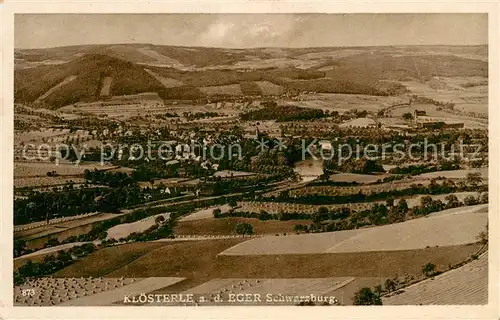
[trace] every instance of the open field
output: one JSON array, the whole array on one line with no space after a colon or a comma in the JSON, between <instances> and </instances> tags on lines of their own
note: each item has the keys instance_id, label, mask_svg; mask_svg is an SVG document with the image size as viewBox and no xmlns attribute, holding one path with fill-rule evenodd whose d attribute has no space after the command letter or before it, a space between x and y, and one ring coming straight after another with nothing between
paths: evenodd
<instances>
[{"instance_id":1,"label":"open field","mask_svg":"<svg viewBox=\"0 0 500 320\"><path fill-rule=\"evenodd\" d=\"M77 279L43 278L30 281L23 285L14 287L14 297L15 305L42 306L46 306L57 305L75 299L109 290L126 286L136 281L136 279L126 279L122 278L116 279L104 279L100 278L94 279L87 279L83 278ZM22 296L22 290L28 288L35 289L35 295L31 296Z\"/></svg>"},{"instance_id":2,"label":"open field","mask_svg":"<svg viewBox=\"0 0 500 320\"><path fill-rule=\"evenodd\" d=\"M273 201L273 202L242 201L238 202L238 207L234 210L237 212L246 212L259 213L262 211L272 214L286 213L303 213L314 214L322 207L332 210L337 208L346 207L352 210L365 210L370 208L375 204L385 204L385 198L377 201L363 202L349 202L337 204L309 204L282 202ZM434 200L439 200L445 203L447 202L446 197L449 195L455 195L462 203L467 196L473 196L476 198L481 194L477 192L457 192L457 193L434 195L420 195L412 197L404 197L407 202L408 207L410 208L421 205L421 197L429 196ZM292 194L300 195L300 193L300 189ZM469 207L461 207L460 211Z\"/></svg>"},{"instance_id":3,"label":"open field","mask_svg":"<svg viewBox=\"0 0 500 320\"><path fill-rule=\"evenodd\" d=\"M236 177L234 178L241 177L245 177L252 176L256 175L256 173L250 172L237 171L229 170L221 170L223 171L218 171L214 173L213 177L229 178Z\"/></svg>"},{"instance_id":4,"label":"open field","mask_svg":"<svg viewBox=\"0 0 500 320\"><path fill-rule=\"evenodd\" d=\"M450 179L465 179L468 173L474 173L479 172L484 180L488 180L488 168L487 167L483 168L463 170L437 171L414 176L415 180L422 180L435 178L440 177L444 177Z\"/></svg>"},{"instance_id":5,"label":"open field","mask_svg":"<svg viewBox=\"0 0 500 320\"><path fill-rule=\"evenodd\" d=\"M311 195L315 194L320 195L334 196L355 194L359 192L368 193L375 193L394 190L401 190L409 188L414 184L422 184L424 187L430 183L430 178L425 179L423 178L418 181L410 180L400 180L392 182L371 185L349 186L324 186L320 185L314 186L306 186L290 191L291 196ZM360 181L369 181L367 178L361 177ZM368 178L373 179L373 177Z\"/></svg>"},{"instance_id":6,"label":"open field","mask_svg":"<svg viewBox=\"0 0 500 320\"><path fill-rule=\"evenodd\" d=\"M91 216L102 214L98 212L90 212L92 213L88 213L74 216L55 218L54 218L49 221L49 225L63 223L69 221L86 218L93 217ZM14 228L14 232L16 232L42 227L47 225L46 221L36 221L38 222L27 223L29 224L15 225Z\"/></svg>"},{"instance_id":7,"label":"open field","mask_svg":"<svg viewBox=\"0 0 500 320\"><path fill-rule=\"evenodd\" d=\"M363 184L373 183L379 181L377 180L382 180L387 177L392 176L389 174L381 174L371 175L365 174L345 173L341 173L337 174L334 174L330 176L329 181L342 182L355 182Z\"/></svg>"},{"instance_id":8,"label":"open field","mask_svg":"<svg viewBox=\"0 0 500 320\"><path fill-rule=\"evenodd\" d=\"M369 118L356 118L358 119L351 120L346 122L339 125L340 128L363 128L374 127L376 123L373 119Z\"/></svg>"},{"instance_id":9,"label":"open field","mask_svg":"<svg viewBox=\"0 0 500 320\"><path fill-rule=\"evenodd\" d=\"M106 291L101 292L94 295L87 296L76 299L69 300L60 305L64 306L109 306L115 303L122 303L124 299L124 296L133 296L163 288L184 280L184 278L170 277L149 277L151 278L139 279L134 279L135 281L125 286Z\"/></svg>"},{"instance_id":10,"label":"open field","mask_svg":"<svg viewBox=\"0 0 500 320\"><path fill-rule=\"evenodd\" d=\"M132 233L141 233L145 231L154 225L155 225L155 219L160 216L163 216L165 220L168 220L170 216L170 213L164 213L162 214L154 215L132 223L128 223L120 224L111 228L107 232L107 239L117 239L124 238L128 236Z\"/></svg>"},{"instance_id":11,"label":"open field","mask_svg":"<svg viewBox=\"0 0 500 320\"><path fill-rule=\"evenodd\" d=\"M284 91L283 87L275 84L268 81L256 81L255 83L258 85L262 93L262 95L281 95Z\"/></svg>"},{"instance_id":12,"label":"open field","mask_svg":"<svg viewBox=\"0 0 500 320\"><path fill-rule=\"evenodd\" d=\"M462 113L450 112L444 109L440 110L437 106L430 104L415 104L410 106L400 107L391 110L390 115L392 118L401 119L403 114L408 113L412 113L416 110L425 111L427 115L418 117L418 122L421 123L432 121L440 121L448 123L464 123L464 128L477 129L486 129L488 124L487 119L475 117L466 112ZM487 111L487 101L485 106L479 106L475 112L483 111ZM471 108L470 104L468 108Z\"/></svg>"},{"instance_id":13,"label":"open field","mask_svg":"<svg viewBox=\"0 0 500 320\"><path fill-rule=\"evenodd\" d=\"M421 274L421 266L431 261L436 265L438 270L447 270L449 265L454 265L461 262L477 252L480 246L476 244L446 247L437 247L417 250L351 253L294 254L276 255L238 256L216 255L222 250L244 240L240 239L223 239L219 240L211 240L176 242L156 242L156 244L169 244L142 254L137 258L124 261L120 252L120 246L106 248L106 256L102 256L101 250L91 254L85 259L65 268L54 275L60 277L103 276L111 278L128 277L138 278L157 277L184 277L186 281L154 291L157 293L177 293L186 291L213 279L224 278L253 279L354 277L359 281L345 288L344 296L345 300L349 299L360 286L381 284L384 279L407 274L417 277ZM135 243L136 251L150 243ZM341 296L340 291L333 295Z\"/></svg>"},{"instance_id":14,"label":"open field","mask_svg":"<svg viewBox=\"0 0 500 320\"><path fill-rule=\"evenodd\" d=\"M162 85L166 88L171 88L181 86L184 84L181 81L171 78L164 77L159 75L151 70L147 69L143 69L147 72L154 77L159 81L160 81Z\"/></svg>"},{"instance_id":15,"label":"open field","mask_svg":"<svg viewBox=\"0 0 500 320\"><path fill-rule=\"evenodd\" d=\"M84 171L89 170L93 171L95 169L101 170L105 170L117 167L113 166L104 165L96 164L81 164L79 165L69 164L41 163L31 162L14 162L14 177L17 178L40 177L47 177L46 174L47 172L56 171L57 174L61 176L72 176L83 175Z\"/></svg>"},{"instance_id":16,"label":"open field","mask_svg":"<svg viewBox=\"0 0 500 320\"><path fill-rule=\"evenodd\" d=\"M243 201L238 203L238 208L234 211L239 212L248 212L259 213L262 211L272 214L287 213L305 213L312 214L317 212L319 208L324 207L329 209L329 210L342 207L347 207L353 210L361 210L370 208L374 203L378 203L383 201L373 202L347 203L341 204L331 204L327 205L317 204L299 204L284 202L263 202Z\"/></svg>"},{"instance_id":17,"label":"open field","mask_svg":"<svg viewBox=\"0 0 500 320\"><path fill-rule=\"evenodd\" d=\"M378 251L409 250L423 249L427 247L460 245L465 244L475 243L480 232L486 229L488 214L484 212L473 213L465 212L452 214L438 215L410 220L400 223L369 228L314 234L292 235L284 237L264 237L253 239L235 246L221 253L221 255L238 255L289 254L357 252Z\"/></svg>"},{"instance_id":18,"label":"open field","mask_svg":"<svg viewBox=\"0 0 500 320\"><path fill-rule=\"evenodd\" d=\"M62 142L68 137L73 137L77 135L74 133L70 133L70 129L50 128L40 128L42 129L25 132L16 133L14 137L14 145L17 146L22 143L41 141L52 142ZM79 134L88 134L88 132L82 132ZM38 112L42 113L44 111L37 109Z\"/></svg>"},{"instance_id":19,"label":"open field","mask_svg":"<svg viewBox=\"0 0 500 320\"><path fill-rule=\"evenodd\" d=\"M61 277L97 277L101 276L114 277L120 277L125 273L150 274L144 277L169 275L170 276L178 276L198 274L202 275L213 268L213 263L218 253L231 246L244 240L237 237L237 239L212 240L175 242L142 242L120 245L107 248L92 253L83 260L77 262L57 272L54 276ZM202 268L207 268L206 272Z\"/></svg>"},{"instance_id":20,"label":"open field","mask_svg":"<svg viewBox=\"0 0 500 320\"><path fill-rule=\"evenodd\" d=\"M467 206L443 210L438 212L431 213L429 216L433 216L449 214L464 213L488 213L489 204L481 204L479 205Z\"/></svg>"},{"instance_id":21,"label":"open field","mask_svg":"<svg viewBox=\"0 0 500 320\"><path fill-rule=\"evenodd\" d=\"M160 53L153 48L147 47L141 47L143 48L138 48L137 51L157 61L157 62L173 66L178 66L182 67L183 66L179 61L172 58L164 55Z\"/></svg>"},{"instance_id":22,"label":"open field","mask_svg":"<svg viewBox=\"0 0 500 320\"><path fill-rule=\"evenodd\" d=\"M161 247L171 245L169 242L148 242L146 243L128 243L110 247L99 250L91 254L92 258L88 264L84 262L88 259L77 262L78 266L78 275L72 275L67 271L74 269L70 266L53 274L56 277L87 277L99 275L100 276L105 276L113 271L129 264L140 257Z\"/></svg>"},{"instance_id":23,"label":"open field","mask_svg":"<svg viewBox=\"0 0 500 320\"><path fill-rule=\"evenodd\" d=\"M225 205L221 206L216 206L200 210L197 211L182 217L178 220L179 222L190 221L200 220L205 219L209 219L213 218L213 211L218 208L221 210L221 213L225 213L230 210L231 207L228 205Z\"/></svg>"},{"instance_id":24,"label":"open field","mask_svg":"<svg viewBox=\"0 0 500 320\"><path fill-rule=\"evenodd\" d=\"M22 306L50 306L54 305L69 306L110 306L115 302L122 302L125 295L135 295L171 285L185 279L181 278L165 277L153 277L144 279L130 278L82 278L76 279L54 278L42 278L27 283L26 285L15 287L14 292L15 305ZM35 289L35 296L22 296L22 290L26 288Z\"/></svg>"},{"instance_id":25,"label":"open field","mask_svg":"<svg viewBox=\"0 0 500 320\"><path fill-rule=\"evenodd\" d=\"M76 246L80 246L89 242L71 242L73 243L68 243L52 247L45 248L16 258L13 260L24 260L40 255L46 255L50 253L55 253L61 250L63 250L64 251Z\"/></svg>"},{"instance_id":26,"label":"open field","mask_svg":"<svg viewBox=\"0 0 500 320\"><path fill-rule=\"evenodd\" d=\"M199 89L204 93L208 95L222 94L229 95L243 95L243 92L242 92L239 84L230 84L232 85L212 86L200 87Z\"/></svg>"},{"instance_id":27,"label":"open field","mask_svg":"<svg viewBox=\"0 0 500 320\"><path fill-rule=\"evenodd\" d=\"M185 221L180 220L174 230L176 235L232 235L236 234L235 230L237 223L250 223L253 227L255 234L259 235L284 234L282 233L293 234L294 232L293 227L298 224L308 225L311 222L302 220L294 220L282 221L276 220L262 221L257 219L247 218L229 218L210 218L201 220Z\"/></svg>"},{"instance_id":28,"label":"open field","mask_svg":"<svg viewBox=\"0 0 500 320\"><path fill-rule=\"evenodd\" d=\"M463 103L464 104L459 104L455 105L455 109L459 110L463 112L474 112L483 114L487 115L488 113L488 107L487 103L483 104L479 104Z\"/></svg>"},{"instance_id":29,"label":"open field","mask_svg":"<svg viewBox=\"0 0 500 320\"><path fill-rule=\"evenodd\" d=\"M304 181L311 181L315 179L320 176L323 172L323 161L319 160L302 160L304 161L297 162L295 165L294 170L303 180Z\"/></svg>"},{"instance_id":30,"label":"open field","mask_svg":"<svg viewBox=\"0 0 500 320\"><path fill-rule=\"evenodd\" d=\"M45 186L44 187L50 186L54 186L63 185L67 183L71 182L76 184L85 182L86 181L82 178L62 176L54 177L50 177L44 176L46 177L30 177L14 178L14 188L35 187Z\"/></svg>"},{"instance_id":31,"label":"open field","mask_svg":"<svg viewBox=\"0 0 500 320\"><path fill-rule=\"evenodd\" d=\"M23 237L35 235L42 233L53 228L62 229L70 228L74 228L82 225L110 219L114 217L120 216L122 214L110 213L99 213L86 216L76 216L75 215L76 219L61 219L61 220L49 225L43 224L34 228L29 228L15 232L15 236Z\"/></svg>"},{"instance_id":32,"label":"open field","mask_svg":"<svg viewBox=\"0 0 500 320\"><path fill-rule=\"evenodd\" d=\"M487 105L487 100L488 90L486 77L440 77L429 80L425 83L422 83L415 80L409 81L402 81L401 83L409 89L412 93L439 101L446 102L463 103L469 101L473 98L477 101Z\"/></svg>"},{"instance_id":33,"label":"open field","mask_svg":"<svg viewBox=\"0 0 500 320\"><path fill-rule=\"evenodd\" d=\"M457 197L458 201L463 202L466 197L471 196L472 196L476 198L481 195L480 194L479 192L458 192L449 194L434 195L430 195L430 197L434 200L439 200L445 203L447 202L445 198L450 195L453 195ZM418 196L410 198L407 199L407 203L409 208L420 205L421 203L421 199L428 195L418 195Z\"/></svg>"},{"instance_id":34,"label":"open field","mask_svg":"<svg viewBox=\"0 0 500 320\"><path fill-rule=\"evenodd\" d=\"M400 103L409 99L405 97L377 96L373 96L357 94L352 94L319 93L315 94L300 95L296 98L301 107L318 108L324 110L337 111L341 113L354 108L359 110L374 111ZM291 102L291 104L295 104L298 102Z\"/></svg>"},{"instance_id":35,"label":"open field","mask_svg":"<svg viewBox=\"0 0 500 320\"><path fill-rule=\"evenodd\" d=\"M488 253L486 252L477 259L463 266L432 278L414 284L400 290L393 294L382 299L384 305L483 305L488 303Z\"/></svg>"},{"instance_id":36,"label":"open field","mask_svg":"<svg viewBox=\"0 0 500 320\"><path fill-rule=\"evenodd\" d=\"M87 233L91 230L94 223L111 219L120 215L118 214L102 213L94 216L55 224L42 226L37 228L15 232L14 235L15 239L22 239L26 241L27 248L32 249L38 249L43 248L46 242L50 239L54 238L60 241L62 241L71 236L76 236Z\"/></svg>"}]
</instances>

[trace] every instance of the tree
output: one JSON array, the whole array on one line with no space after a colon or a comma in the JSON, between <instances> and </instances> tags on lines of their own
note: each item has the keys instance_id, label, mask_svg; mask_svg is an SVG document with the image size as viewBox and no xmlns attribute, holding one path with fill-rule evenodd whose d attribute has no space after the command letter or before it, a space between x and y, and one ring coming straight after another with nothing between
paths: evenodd
<instances>
[{"instance_id":1,"label":"tree","mask_svg":"<svg viewBox=\"0 0 500 320\"><path fill-rule=\"evenodd\" d=\"M238 223L236 226L235 230L237 234L242 235L249 235L254 233L253 227L251 224L247 223Z\"/></svg>"},{"instance_id":2,"label":"tree","mask_svg":"<svg viewBox=\"0 0 500 320\"><path fill-rule=\"evenodd\" d=\"M393 198L390 197L386 199L386 206L389 207L393 207L394 205L394 198Z\"/></svg>"},{"instance_id":3,"label":"tree","mask_svg":"<svg viewBox=\"0 0 500 320\"><path fill-rule=\"evenodd\" d=\"M380 297L382 293L383 289L382 290L382 285L376 285L374 288L373 292L378 296Z\"/></svg>"},{"instance_id":4,"label":"tree","mask_svg":"<svg viewBox=\"0 0 500 320\"><path fill-rule=\"evenodd\" d=\"M386 291L391 292L396 290L396 283L395 281L391 279L387 279L384 284Z\"/></svg>"},{"instance_id":5,"label":"tree","mask_svg":"<svg viewBox=\"0 0 500 320\"><path fill-rule=\"evenodd\" d=\"M104 232L99 233L98 238L99 240L103 240L107 238L107 234L108 235L106 231L102 231Z\"/></svg>"},{"instance_id":6,"label":"tree","mask_svg":"<svg viewBox=\"0 0 500 320\"><path fill-rule=\"evenodd\" d=\"M219 218L221 214L221 209L219 208L217 208L213 210L213 217L215 218Z\"/></svg>"},{"instance_id":7,"label":"tree","mask_svg":"<svg viewBox=\"0 0 500 320\"><path fill-rule=\"evenodd\" d=\"M410 113L404 113L402 116L403 119L409 121L407 120L411 120L413 119L413 115Z\"/></svg>"},{"instance_id":8,"label":"tree","mask_svg":"<svg viewBox=\"0 0 500 320\"><path fill-rule=\"evenodd\" d=\"M155 224L159 225L163 223L165 220L165 219L164 215L160 215L156 217L155 220Z\"/></svg>"},{"instance_id":9,"label":"tree","mask_svg":"<svg viewBox=\"0 0 500 320\"><path fill-rule=\"evenodd\" d=\"M294 231L297 233L304 232L302 231L307 231L308 228L307 225L298 224L294 226Z\"/></svg>"},{"instance_id":10,"label":"tree","mask_svg":"<svg viewBox=\"0 0 500 320\"><path fill-rule=\"evenodd\" d=\"M447 202L446 208L452 208L459 207L460 205L460 203L458 199L454 194L450 194L445 197L445 199Z\"/></svg>"},{"instance_id":11,"label":"tree","mask_svg":"<svg viewBox=\"0 0 500 320\"><path fill-rule=\"evenodd\" d=\"M281 198L286 199L290 197L290 195L289 190L282 190L284 191L280 191L278 197Z\"/></svg>"},{"instance_id":12,"label":"tree","mask_svg":"<svg viewBox=\"0 0 500 320\"><path fill-rule=\"evenodd\" d=\"M477 200L474 196L470 195L471 196L467 196L464 200L464 204L468 206L475 205L479 202Z\"/></svg>"},{"instance_id":13,"label":"tree","mask_svg":"<svg viewBox=\"0 0 500 320\"><path fill-rule=\"evenodd\" d=\"M481 194L480 199L480 203L485 204L489 202L488 196L488 192L485 192Z\"/></svg>"},{"instance_id":14,"label":"tree","mask_svg":"<svg viewBox=\"0 0 500 320\"><path fill-rule=\"evenodd\" d=\"M323 182L327 182L330 178L330 174L329 172L325 172L319 176L319 180Z\"/></svg>"},{"instance_id":15,"label":"tree","mask_svg":"<svg viewBox=\"0 0 500 320\"><path fill-rule=\"evenodd\" d=\"M230 207L234 208L238 205L237 204L236 200L231 198L231 199L228 200L228 203Z\"/></svg>"},{"instance_id":16,"label":"tree","mask_svg":"<svg viewBox=\"0 0 500 320\"><path fill-rule=\"evenodd\" d=\"M258 217L259 220L268 220L272 217L271 216L268 212L264 210L260 210Z\"/></svg>"},{"instance_id":17,"label":"tree","mask_svg":"<svg viewBox=\"0 0 500 320\"><path fill-rule=\"evenodd\" d=\"M420 199L422 209L423 208L427 208L431 206L433 202L433 201L432 197L428 196L429 195L425 196Z\"/></svg>"},{"instance_id":18,"label":"tree","mask_svg":"<svg viewBox=\"0 0 500 320\"><path fill-rule=\"evenodd\" d=\"M21 239L18 239L14 240L14 257L17 257L23 254L26 249L26 241Z\"/></svg>"},{"instance_id":19,"label":"tree","mask_svg":"<svg viewBox=\"0 0 500 320\"><path fill-rule=\"evenodd\" d=\"M373 292L372 291L369 287L364 287L355 293L353 304L356 305L382 305L382 300L381 302L380 296Z\"/></svg>"},{"instance_id":20,"label":"tree","mask_svg":"<svg viewBox=\"0 0 500 320\"><path fill-rule=\"evenodd\" d=\"M433 275L434 274L435 274L436 269L436 265L433 264L429 262L430 263L428 263L422 267L422 273L426 276L428 277Z\"/></svg>"},{"instance_id":21,"label":"tree","mask_svg":"<svg viewBox=\"0 0 500 320\"><path fill-rule=\"evenodd\" d=\"M327 215L329 212L328 208L323 206L321 206L318 210L318 214L321 215Z\"/></svg>"},{"instance_id":22,"label":"tree","mask_svg":"<svg viewBox=\"0 0 500 320\"><path fill-rule=\"evenodd\" d=\"M471 186L472 188L476 188L478 185L482 184L483 180L482 176L480 172L471 172L467 174L466 179L467 184Z\"/></svg>"},{"instance_id":23,"label":"tree","mask_svg":"<svg viewBox=\"0 0 500 320\"><path fill-rule=\"evenodd\" d=\"M399 200L397 208L399 212L407 214L406 213L409 211L407 201L403 198Z\"/></svg>"},{"instance_id":24,"label":"tree","mask_svg":"<svg viewBox=\"0 0 500 320\"><path fill-rule=\"evenodd\" d=\"M405 219L406 214L396 208L392 208L388 213L387 217L389 223L395 223L404 221Z\"/></svg>"}]
</instances>

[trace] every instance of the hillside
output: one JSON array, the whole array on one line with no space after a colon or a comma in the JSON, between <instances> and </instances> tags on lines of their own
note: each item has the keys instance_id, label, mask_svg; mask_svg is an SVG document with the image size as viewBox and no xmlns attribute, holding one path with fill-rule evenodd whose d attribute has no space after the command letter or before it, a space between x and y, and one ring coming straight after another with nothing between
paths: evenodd
<instances>
[{"instance_id":1,"label":"hillside","mask_svg":"<svg viewBox=\"0 0 500 320\"><path fill-rule=\"evenodd\" d=\"M156 92L164 99L196 99L213 96L257 96L270 94L266 87L272 86L276 94L308 92L354 94L377 96L397 95L408 92L405 81L425 82L435 77L488 77L487 46L460 47L444 46L328 48L279 48L234 49L163 46L144 44L120 44L115 45L90 45L43 49L15 50L15 101L23 103L35 102L52 109L80 101L96 101L102 95L124 95L145 92Z\"/></svg>"},{"instance_id":2,"label":"hillside","mask_svg":"<svg viewBox=\"0 0 500 320\"><path fill-rule=\"evenodd\" d=\"M89 54L71 62L54 66L42 66L34 68L16 70L14 78L15 86L14 98L16 102L33 102L69 77L76 77L72 81L62 85L39 101L45 105L55 108L81 101L93 101L98 99L105 78L109 77L113 79L109 91L109 95L123 95L162 90L162 85L141 67L130 62L105 55L95 54Z\"/></svg>"}]
</instances>

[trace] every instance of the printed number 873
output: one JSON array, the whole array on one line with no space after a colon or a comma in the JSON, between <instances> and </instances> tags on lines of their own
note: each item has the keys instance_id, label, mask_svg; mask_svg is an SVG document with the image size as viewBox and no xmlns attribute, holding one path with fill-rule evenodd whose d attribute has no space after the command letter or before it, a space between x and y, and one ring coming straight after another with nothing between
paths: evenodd
<instances>
[{"instance_id":1,"label":"printed number 873","mask_svg":"<svg viewBox=\"0 0 500 320\"><path fill-rule=\"evenodd\" d=\"M22 292L22 296L34 296L35 294L35 289L23 289Z\"/></svg>"}]
</instances>

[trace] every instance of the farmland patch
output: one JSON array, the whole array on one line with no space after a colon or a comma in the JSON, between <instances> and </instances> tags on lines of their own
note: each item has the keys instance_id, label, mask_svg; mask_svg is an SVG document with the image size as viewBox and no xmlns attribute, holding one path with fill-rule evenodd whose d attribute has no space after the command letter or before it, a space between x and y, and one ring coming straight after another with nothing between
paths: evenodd
<instances>
[{"instance_id":1,"label":"farmland patch","mask_svg":"<svg viewBox=\"0 0 500 320\"><path fill-rule=\"evenodd\" d=\"M243 93L241 89L239 84L231 84L229 85L215 86L199 87L199 90L208 95L243 95Z\"/></svg>"},{"instance_id":2,"label":"farmland patch","mask_svg":"<svg viewBox=\"0 0 500 320\"><path fill-rule=\"evenodd\" d=\"M413 250L427 247L460 245L464 244L475 243L477 235L485 229L488 217L487 213L461 213L436 216L416 219L394 224L376 227L317 234L292 235L281 237L261 237L237 245L225 251L220 255L251 255L274 254L299 254L328 252L332 253L405 250Z\"/></svg>"},{"instance_id":3,"label":"farmland patch","mask_svg":"<svg viewBox=\"0 0 500 320\"><path fill-rule=\"evenodd\" d=\"M482 305L488 303L488 254L484 253L476 260L456 269L448 271L431 279L424 280L401 290L396 294L386 297L382 300L384 305Z\"/></svg>"},{"instance_id":4,"label":"farmland patch","mask_svg":"<svg viewBox=\"0 0 500 320\"><path fill-rule=\"evenodd\" d=\"M262 95L281 95L284 91L283 87L280 86L272 83L268 81L256 81L255 83L259 86L260 90L262 93Z\"/></svg>"}]
</instances>

